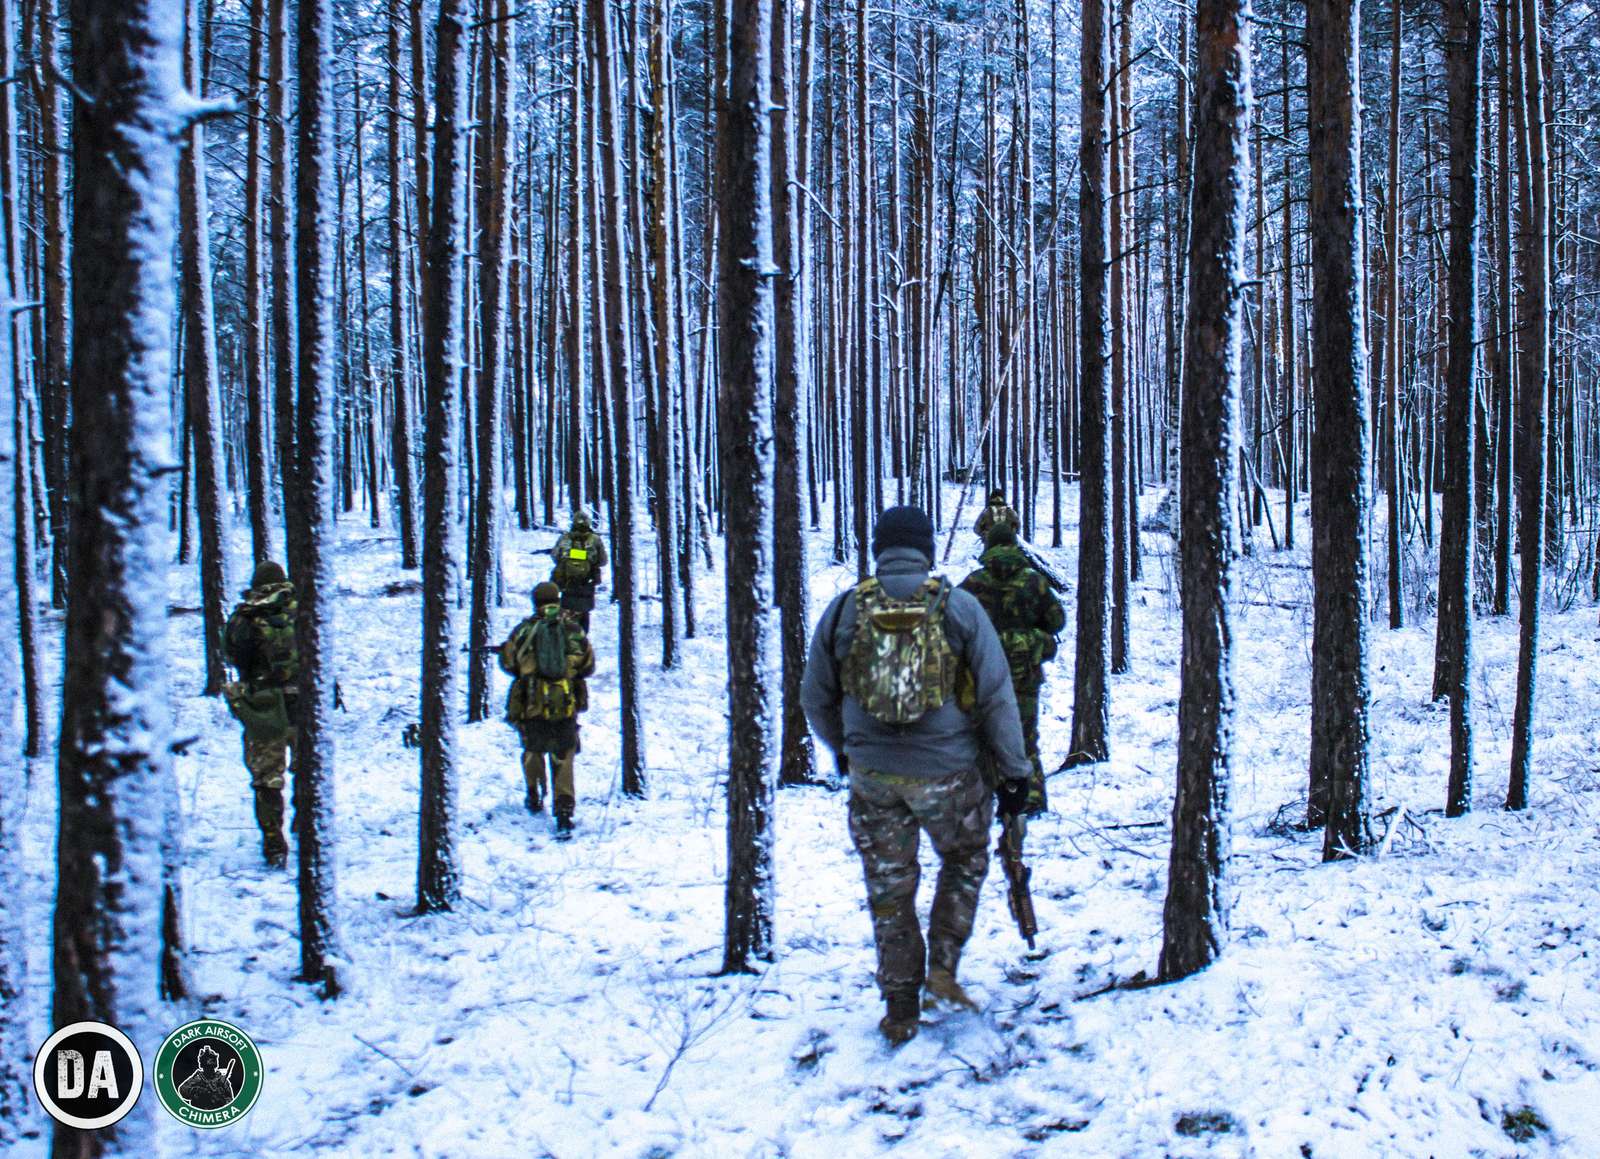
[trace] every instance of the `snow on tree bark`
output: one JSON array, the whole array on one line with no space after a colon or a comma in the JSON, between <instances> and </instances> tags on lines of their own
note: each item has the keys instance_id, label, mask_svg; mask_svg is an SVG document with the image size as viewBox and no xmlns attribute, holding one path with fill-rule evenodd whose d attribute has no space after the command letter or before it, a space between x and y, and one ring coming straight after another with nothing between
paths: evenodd
<instances>
[{"instance_id":1,"label":"snow on tree bark","mask_svg":"<svg viewBox=\"0 0 1600 1159\"><path fill-rule=\"evenodd\" d=\"M1368 615L1369 579L1365 539L1370 512L1368 469L1370 442L1364 334L1358 48L1359 6L1344 0L1308 0L1308 120L1310 127L1310 222L1312 259L1313 434L1311 443L1313 620L1309 823L1326 824L1324 857L1329 860L1361 853L1371 843L1368 794Z\"/></svg>"},{"instance_id":2,"label":"snow on tree bark","mask_svg":"<svg viewBox=\"0 0 1600 1159\"><path fill-rule=\"evenodd\" d=\"M728 85L718 109L716 200L721 229L717 273L720 446L725 478L739 488L736 501L727 503L725 544L730 731L727 792L728 870L725 897L724 973L750 972L775 957L775 888L773 860L773 810L778 757L773 694L776 675L772 645L773 549L773 435L774 275L771 210L771 0L718 0L727 34Z\"/></svg>"},{"instance_id":3,"label":"snow on tree bark","mask_svg":"<svg viewBox=\"0 0 1600 1159\"><path fill-rule=\"evenodd\" d=\"M400 532L402 569L411 570L419 566L414 494L413 431L410 388L411 376L410 332L407 323L406 233L404 223L404 181L402 167L400 40L401 0L390 0L386 50L388 74L386 141L388 168L389 312L391 432L390 458L395 488L394 517Z\"/></svg>"},{"instance_id":4,"label":"snow on tree bark","mask_svg":"<svg viewBox=\"0 0 1600 1159\"><path fill-rule=\"evenodd\" d=\"M455 848L457 820L456 718L456 638L453 614L458 602L459 543L456 522L463 284L461 255L465 204L463 156L467 117L464 0L441 0L436 28L436 95L431 169L433 181L427 255L423 273L423 335L425 391L423 487L423 591L419 849L417 907L420 912L452 909L461 896Z\"/></svg>"},{"instance_id":5,"label":"snow on tree bark","mask_svg":"<svg viewBox=\"0 0 1600 1159\"><path fill-rule=\"evenodd\" d=\"M1110 237L1106 195L1110 122L1106 98L1110 32L1106 0L1084 0L1082 13L1079 218L1080 230L1080 537L1072 741L1066 764L1100 762L1109 756L1110 678L1108 627L1111 610L1111 478L1108 268Z\"/></svg>"},{"instance_id":6,"label":"snow on tree bark","mask_svg":"<svg viewBox=\"0 0 1600 1159\"><path fill-rule=\"evenodd\" d=\"M1180 604L1182 620L1181 692L1178 707L1178 770L1160 969L1162 979L1182 978L1207 966L1222 953L1228 931L1233 728L1235 704L1231 610L1233 565L1238 546L1239 403L1242 379L1243 269L1249 163L1247 141L1251 102L1250 0L1200 0L1195 9L1196 52L1195 143L1187 280L1192 297L1186 317L1181 442Z\"/></svg>"},{"instance_id":7,"label":"snow on tree bark","mask_svg":"<svg viewBox=\"0 0 1600 1159\"><path fill-rule=\"evenodd\" d=\"M304 539L290 565L299 600L297 631L300 660L297 745L294 750L293 800L297 843L301 979L320 987L324 997L335 997L340 988L336 967L340 954L336 925L333 699L335 678L332 562L327 545L331 526L332 400L334 391L333 236L334 121L332 96L333 30L331 0L299 0L297 29L298 79L296 235L298 240L296 310L299 323L296 409L297 493L290 498L304 524Z\"/></svg>"},{"instance_id":8,"label":"snow on tree bark","mask_svg":"<svg viewBox=\"0 0 1600 1159\"><path fill-rule=\"evenodd\" d=\"M814 780L815 757L800 698L809 627L807 554L801 511L801 457L804 445L803 398L809 389L803 278L810 277L801 246L799 199L804 196L796 163L797 139L795 109L798 99L792 39L792 4L787 0L773 2L773 123L771 132L774 258L781 273L775 282L774 487L774 560L782 655L782 721L780 778L784 784L803 784Z\"/></svg>"},{"instance_id":9,"label":"snow on tree bark","mask_svg":"<svg viewBox=\"0 0 1600 1159\"><path fill-rule=\"evenodd\" d=\"M85 98L74 102L73 327L70 550L63 709L59 747L60 809L54 937L53 1024L90 1019L114 1023L147 1049L170 1027L171 1016L160 1003L164 867L176 838L167 695L167 477L172 465L169 409L179 140L188 103L182 87L183 9L164 0L128 0L114 5L72 0L73 81ZM57 1157L155 1153L155 1110L147 1098L115 1126L91 1133L57 1125L53 1152Z\"/></svg>"},{"instance_id":10,"label":"snow on tree bark","mask_svg":"<svg viewBox=\"0 0 1600 1159\"><path fill-rule=\"evenodd\" d=\"M1539 5L1533 0L1520 0L1522 84L1520 130L1525 140L1519 171L1519 232L1517 320L1519 333L1518 484L1520 544L1520 626L1517 686L1513 720L1511 767L1505 807L1516 811L1527 808L1533 744L1532 731L1536 686L1545 526L1546 430L1550 360L1549 186L1547 172L1547 128Z\"/></svg>"},{"instance_id":11,"label":"snow on tree bark","mask_svg":"<svg viewBox=\"0 0 1600 1159\"><path fill-rule=\"evenodd\" d=\"M37 1134L38 1118L32 1093L28 1061L37 1046L32 1029L34 1005L27 988L26 918L23 905L0 906L0 1149L8 1149ZM26 792L26 728L18 726L23 721L19 655L8 643L0 646L0 897L22 898L25 878L21 834ZM0 575L15 574L21 580L22 553L12 554L31 540L31 512L25 504L28 481L26 407L14 375L0 372L0 510L13 514L15 539L0 534ZM20 640L26 611L10 600L0 599L0 641ZM0 318L10 319L14 299L8 263L0 261ZM0 368L12 365L12 326L0 324ZM14 206L0 202L0 230L10 231Z\"/></svg>"},{"instance_id":12,"label":"snow on tree bark","mask_svg":"<svg viewBox=\"0 0 1600 1159\"><path fill-rule=\"evenodd\" d=\"M1448 341L1445 430L1445 488L1441 534L1437 652L1433 692L1450 700L1451 757L1446 806L1448 816L1463 814L1472 807L1473 781L1471 702L1473 563L1475 555L1476 440L1474 433L1475 356L1478 333L1478 240L1480 152L1481 0L1446 0L1444 37L1448 85L1449 145Z\"/></svg>"},{"instance_id":13,"label":"snow on tree bark","mask_svg":"<svg viewBox=\"0 0 1600 1159\"><path fill-rule=\"evenodd\" d=\"M60 35L58 0L43 0L35 17L38 27L39 58L35 65L35 86L40 104L39 129L41 189L43 203L42 280L44 315L44 356L39 394L43 424L45 474L52 554L52 599L61 607L65 598L66 518L67 503L65 474L70 434L68 415L71 316L70 311L69 233L66 227L69 147L57 42ZM11 66L5 66L4 75L11 75Z\"/></svg>"},{"instance_id":14,"label":"snow on tree bark","mask_svg":"<svg viewBox=\"0 0 1600 1159\"><path fill-rule=\"evenodd\" d=\"M193 440L196 503L200 536L200 571L206 696L219 695L226 675L222 653L222 635L226 617L227 583L226 535L224 531L221 402L219 397L208 196L205 169L205 127L198 120L187 129L187 147L180 156L180 234L183 257L182 289L185 391ZM190 92L201 96L200 21L198 0L185 0L185 82Z\"/></svg>"},{"instance_id":15,"label":"snow on tree bark","mask_svg":"<svg viewBox=\"0 0 1600 1159\"><path fill-rule=\"evenodd\" d=\"M297 319L294 304L295 272L295 222L291 207L293 176L289 145L290 89L288 30L289 0L266 0L269 6L268 71L269 232L275 447L277 453L284 518L286 555L292 560L304 551L305 514L293 499L298 493L296 478L297 450L295 385L297 369Z\"/></svg>"},{"instance_id":16,"label":"snow on tree bark","mask_svg":"<svg viewBox=\"0 0 1600 1159\"><path fill-rule=\"evenodd\" d=\"M269 486L266 325L262 261L264 204L261 143L265 0L250 0L248 15L249 51L244 226L245 344L243 372L246 401L244 466L254 562L273 557Z\"/></svg>"},{"instance_id":17,"label":"snow on tree bark","mask_svg":"<svg viewBox=\"0 0 1600 1159\"><path fill-rule=\"evenodd\" d=\"M595 40L594 63L598 71L599 135L604 203L600 214L605 291L605 347L613 402L614 486L612 584L618 607L618 668L622 790L630 797L642 796L646 785L642 713L637 676L635 509L633 477L634 413L632 380L633 352L624 230L627 219L623 165L624 150L616 76L616 23L606 0L591 0L589 18Z\"/></svg>"},{"instance_id":18,"label":"snow on tree bark","mask_svg":"<svg viewBox=\"0 0 1600 1159\"><path fill-rule=\"evenodd\" d=\"M474 415L477 445L467 698L468 720L475 722L489 718L491 609L497 602L501 529L503 385L507 346L505 305L509 196L511 98L516 46L508 0L484 0L480 22L483 34L479 57L479 129L476 135L479 242L479 310L481 350Z\"/></svg>"}]
</instances>

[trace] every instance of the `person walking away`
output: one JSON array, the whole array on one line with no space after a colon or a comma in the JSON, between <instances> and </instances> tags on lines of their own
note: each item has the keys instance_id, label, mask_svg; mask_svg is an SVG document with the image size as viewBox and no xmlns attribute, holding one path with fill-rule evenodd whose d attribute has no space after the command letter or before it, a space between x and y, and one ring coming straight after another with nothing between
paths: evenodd
<instances>
[{"instance_id":1,"label":"person walking away","mask_svg":"<svg viewBox=\"0 0 1600 1159\"><path fill-rule=\"evenodd\" d=\"M588 708L586 679L595 671L594 651L575 614L560 607L561 592L556 583L545 581L533 589L534 614L521 622L498 649L501 668L514 678L507 700L506 718L520 733L527 808L533 813L542 812L547 788L553 795L552 806L558 840L571 838L575 805L574 761L579 748L578 716Z\"/></svg>"},{"instance_id":2,"label":"person walking away","mask_svg":"<svg viewBox=\"0 0 1600 1159\"><path fill-rule=\"evenodd\" d=\"M979 514L974 525L974 531L981 541L986 542L992 529L1001 525L1009 525L1015 533L1020 529L1021 523L1019 514L1007 501L1003 489L997 487L990 490L985 507Z\"/></svg>"},{"instance_id":3,"label":"person walking away","mask_svg":"<svg viewBox=\"0 0 1600 1159\"><path fill-rule=\"evenodd\" d=\"M224 656L238 674L238 680L223 686L224 698L243 728L244 763L251 776L256 820L261 834L264 860L275 869L286 866L287 846L283 831L285 778L296 731L299 656L295 632L297 594L280 564L267 559L256 566L250 586L228 620L224 632Z\"/></svg>"},{"instance_id":4,"label":"person walking away","mask_svg":"<svg viewBox=\"0 0 1600 1159\"><path fill-rule=\"evenodd\" d=\"M997 799L1004 816L1018 815L1025 806L1029 771L1009 671L999 639L975 598L930 574L934 553L933 528L927 514L912 506L883 511L873 532L874 575L830 602L811 642L801 698L811 729L850 772L849 829L863 867L877 950L877 982L887 1010L878 1027L892 1047L914 1038L925 985L927 1006L976 1008L955 977L989 863L988 836ZM916 912L921 833L926 831L941 862L925 941ZM1000 779L995 789L979 769L981 752Z\"/></svg>"},{"instance_id":5,"label":"person walking away","mask_svg":"<svg viewBox=\"0 0 1600 1159\"><path fill-rule=\"evenodd\" d=\"M586 511L579 509L574 515L571 529L561 536L551 553L555 562L551 579L560 588L560 606L577 617L577 622L586 634L590 629L590 614L594 608L596 591L603 580L603 571L608 561L603 541L595 532Z\"/></svg>"},{"instance_id":6,"label":"person walking away","mask_svg":"<svg viewBox=\"0 0 1600 1159\"><path fill-rule=\"evenodd\" d=\"M1015 528L999 521L990 530L978 569L961 582L960 589L971 593L982 606L996 632L1007 660L1020 717L1025 748L1032 766L1027 811L1032 816L1043 812L1047 806L1044 772L1039 752L1038 701L1044 678L1043 665L1057 655L1057 637L1065 626L1065 612L1045 576L1032 565L1018 544Z\"/></svg>"}]
</instances>

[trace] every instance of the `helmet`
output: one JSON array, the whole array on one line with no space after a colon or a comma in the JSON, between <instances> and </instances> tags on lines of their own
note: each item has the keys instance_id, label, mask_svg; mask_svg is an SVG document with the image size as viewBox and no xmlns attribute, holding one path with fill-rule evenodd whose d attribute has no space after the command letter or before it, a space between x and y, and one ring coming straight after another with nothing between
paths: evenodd
<instances>
[{"instance_id":1,"label":"helmet","mask_svg":"<svg viewBox=\"0 0 1600 1159\"><path fill-rule=\"evenodd\" d=\"M574 512L572 524L574 529L581 529L588 530L592 528L592 524L587 511L580 507Z\"/></svg>"}]
</instances>

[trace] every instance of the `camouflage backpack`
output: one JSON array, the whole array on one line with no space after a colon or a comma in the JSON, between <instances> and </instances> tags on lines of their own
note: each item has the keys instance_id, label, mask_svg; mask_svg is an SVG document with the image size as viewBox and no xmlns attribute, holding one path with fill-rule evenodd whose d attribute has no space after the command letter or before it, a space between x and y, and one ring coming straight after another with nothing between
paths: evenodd
<instances>
[{"instance_id":1,"label":"camouflage backpack","mask_svg":"<svg viewBox=\"0 0 1600 1159\"><path fill-rule=\"evenodd\" d=\"M299 676L299 657L295 629L297 602L293 586L287 582L251 591L229 622L225 636L230 661L240 670L242 679L248 683L276 686L291 684Z\"/></svg>"},{"instance_id":2,"label":"camouflage backpack","mask_svg":"<svg viewBox=\"0 0 1600 1159\"><path fill-rule=\"evenodd\" d=\"M944 630L944 613L951 589L942 577L928 579L909 600L892 599L876 578L869 578L855 588L856 626L852 642L840 668L843 691L859 702L868 714L887 725L911 724L950 699L954 695L959 665Z\"/></svg>"},{"instance_id":3,"label":"camouflage backpack","mask_svg":"<svg viewBox=\"0 0 1600 1159\"><path fill-rule=\"evenodd\" d=\"M507 717L514 722L534 720L556 721L571 718L579 711L578 694L570 675L569 631L566 621L556 615L540 615L520 629L512 650L519 676L511 688L507 706Z\"/></svg>"},{"instance_id":4,"label":"camouflage backpack","mask_svg":"<svg viewBox=\"0 0 1600 1159\"><path fill-rule=\"evenodd\" d=\"M593 572L593 533L570 533L563 537L558 546L554 578L556 583L563 586L588 582Z\"/></svg>"}]
</instances>

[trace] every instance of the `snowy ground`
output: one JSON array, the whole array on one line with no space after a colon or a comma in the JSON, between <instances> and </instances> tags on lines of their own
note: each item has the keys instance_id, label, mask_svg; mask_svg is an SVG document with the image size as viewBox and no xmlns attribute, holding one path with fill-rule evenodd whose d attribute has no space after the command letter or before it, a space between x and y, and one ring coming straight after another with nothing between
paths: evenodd
<instances>
[{"instance_id":1,"label":"snowy ground","mask_svg":"<svg viewBox=\"0 0 1600 1159\"><path fill-rule=\"evenodd\" d=\"M1546 618L1532 811L1502 812L1514 684L1515 623L1478 621L1478 813L1445 821L1447 715L1429 703L1433 624L1372 632L1374 780L1386 848L1379 858L1323 867L1319 839L1272 826L1280 808L1302 797L1308 732L1309 578L1304 551L1247 560L1240 592L1234 940L1222 962L1200 977L1163 988L1107 989L1156 965L1173 773L1178 641L1167 544L1151 533L1133 612L1133 671L1114 680L1114 760L1051 780L1054 813L1029 830L1041 950L1029 955L1008 922L998 871L991 874L963 974L987 1012L944 1019L893 1055L877 1039L870 931L841 795L818 788L781 793L778 818L779 962L760 978L719 979L725 737L720 574L699 579L700 633L677 672L644 671L650 798L631 802L618 792L613 608L603 605L594 628L601 659L579 761L579 836L564 846L524 811L513 735L499 721L465 727L461 818L466 901L454 915L412 917L418 762L400 740L417 698L418 595L384 591L398 576L394 542L347 519L338 558L341 685L348 713L337 716L338 878L348 994L324 1005L297 983L293 878L261 867L235 728L221 703L198 698L197 614L172 618L179 735L200 736L178 765L186 823L188 933L204 1008L249 1030L269 1065L263 1097L242 1124L210 1135L164 1123L168 1155L670 1156L858 1156L902 1145L914 1155L1271 1156L1495 1156L1600 1153L1600 943L1597 719L1600 631L1585 605ZM49 765L39 765L29 809L35 994L46 995L54 813ZM503 631L522 615L552 532L509 536ZM1047 764L1063 752L1071 701L1069 638L1047 689L1042 732ZM814 612L850 578L814 548ZM659 658L656 605L646 603L643 656ZM174 575L174 603L194 605L192 574ZM959 578L973 545L963 534L949 569ZM1052 555L1073 575L1072 548Z\"/></svg>"}]
</instances>

